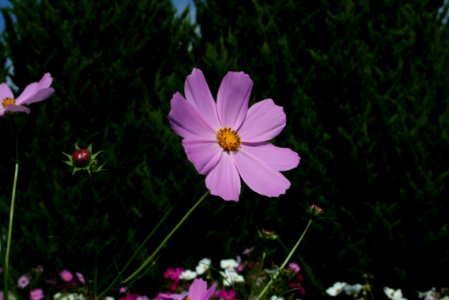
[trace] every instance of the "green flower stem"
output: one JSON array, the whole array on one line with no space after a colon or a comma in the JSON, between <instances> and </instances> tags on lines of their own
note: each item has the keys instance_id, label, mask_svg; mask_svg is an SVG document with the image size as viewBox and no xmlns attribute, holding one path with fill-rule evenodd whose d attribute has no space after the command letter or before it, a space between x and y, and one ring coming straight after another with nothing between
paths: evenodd
<instances>
[{"instance_id":1,"label":"green flower stem","mask_svg":"<svg viewBox=\"0 0 449 300\"><path fill-rule=\"evenodd\" d=\"M280 267L277 271L274 276L272 276L270 280L266 286L264 288L256 299L259 300L261 299L271 286L277 277L280 273L285 267L297 249L299 245L302 241L312 222L312 217L308 222L304 230L296 243Z\"/></svg>"},{"instance_id":2,"label":"green flower stem","mask_svg":"<svg viewBox=\"0 0 449 300\"><path fill-rule=\"evenodd\" d=\"M136 271L124 280L121 281L121 285L129 282L143 270L154 258L171 237L190 215L195 209L208 195L210 191L207 191L191 208L178 223L173 229L165 238L158 247L142 264ZM131 263L145 243L147 242L156 230L162 223L163 220L167 217L169 213L167 212L162 219L146 238L134 253L132 257L128 261L119 274L103 292L98 295L97 299L103 299L108 291L119 281L121 275L124 271Z\"/></svg>"},{"instance_id":3,"label":"green flower stem","mask_svg":"<svg viewBox=\"0 0 449 300\"><path fill-rule=\"evenodd\" d=\"M190 209L184 216L176 225L172 230L165 238L156 249L142 264L136 271L127 278L120 283L125 284L128 282L137 275L149 264L162 248L168 241L171 237L178 229L190 215L201 202L206 198L209 193L209 191L207 191Z\"/></svg>"},{"instance_id":4,"label":"green flower stem","mask_svg":"<svg viewBox=\"0 0 449 300\"><path fill-rule=\"evenodd\" d=\"M6 246L5 260L4 271L4 299L9 299L8 282L9 284L9 261L10 251L12 232L14 213L14 208L16 191L18 175L19 165L19 164L16 160L15 166L14 179L13 184L13 188L12 192L10 210L10 214L8 230Z\"/></svg>"}]
</instances>

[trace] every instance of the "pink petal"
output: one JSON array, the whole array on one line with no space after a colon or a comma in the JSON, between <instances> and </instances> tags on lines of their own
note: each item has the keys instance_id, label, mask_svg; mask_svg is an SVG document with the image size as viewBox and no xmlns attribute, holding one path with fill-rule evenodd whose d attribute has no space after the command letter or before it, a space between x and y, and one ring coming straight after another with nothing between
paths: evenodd
<instances>
[{"instance_id":1,"label":"pink petal","mask_svg":"<svg viewBox=\"0 0 449 300\"><path fill-rule=\"evenodd\" d=\"M169 121L172 128L177 134L184 138L200 139L214 141L216 140L216 133L212 127L191 103L187 102L181 94L177 92L173 97L171 101L171 109L169 115Z\"/></svg>"},{"instance_id":2,"label":"pink petal","mask_svg":"<svg viewBox=\"0 0 449 300\"><path fill-rule=\"evenodd\" d=\"M0 105L2 100L3 101L6 98L10 98L14 99L14 96L11 90L7 84L3 83L1 84L0 85Z\"/></svg>"},{"instance_id":3,"label":"pink petal","mask_svg":"<svg viewBox=\"0 0 449 300\"><path fill-rule=\"evenodd\" d=\"M210 191L212 195L220 196L222 198L227 201L238 201L241 186L239 174L238 174L234 159L234 154L224 152L215 168L211 170L209 174L206 177L206 186Z\"/></svg>"},{"instance_id":4,"label":"pink petal","mask_svg":"<svg viewBox=\"0 0 449 300\"><path fill-rule=\"evenodd\" d=\"M244 145L244 151L250 155L257 158L267 164L271 168L278 171L285 171L290 170L297 167L300 161L299 155L295 152L288 148L278 147L268 143L264 144L250 145Z\"/></svg>"},{"instance_id":5,"label":"pink petal","mask_svg":"<svg viewBox=\"0 0 449 300\"><path fill-rule=\"evenodd\" d=\"M54 91L50 86L52 82L52 78L49 73L45 73L39 82L34 82L26 86L24 90L16 100L16 104L29 104L40 101L44 100L50 96Z\"/></svg>"},{"instance_id":6,"label":"pink petal","mask_svg":"<svg viewBox=\"0 0 449 300\"><path fill-rule=\"evenodd\" d=\"M189 288L188 297L189 298L193 300L198 300L203 299L205 294L207 290L207 282L201 279L195 279L192 283Z\"/></svg>"},{"instance_id":7,"label":"pink petal","mask_svg":"<svg viewBox=\"0 0 449 300\"><path fill-rule=\"evenodd\" d=\"M271 167L259 157L253 155L246 145L242 145L239 151L235 156L235 163L239 173L245 183L254 191L262 195L270 197L277 197L285 192L290 186L290 182L278 171Z\"/></svg>"},{"instance_id":8,"label":"pink petal","mask_svg":"<svg viewBox=\"0 0 449 300\"><path fill-rule=\"evenodd\" d=\"M202 141L198 140L184 139L182 143L188 158L192 162L196 169L200 174L204 175L210 172L212 168L216 166L221 157L223 152L222 150L216 141Z\"/></svg>"},{"instance_id":9,"label":"pink petal","mask_svg":"<svg viewBox=\"0 0 449 300\"><path fill-rule=\"evenodd\" d=\"M209 300L215 293L216 287L217 289L217 285L216 283L212 285L207 291L204 299L207 300Z\"/></svg>"},{"instance_id":10,"label":"pink petal","mask_svg":"<svg viewBox=\"0 0 449 300\"><path fill-rule=\"evenodd\" d=\"M18 105L14 105L10 104L12 105L6 105L8 106L4 107L4 112L21 112L30 113L30 109L24 106Z\"/></svg>"},{"instance_id":11,"label":"pink petal","mask_svg":"<svg viewBox=\"0 0 449 300\"><path fill-rule=\"evenodd\" d=\"M217 109L219 118L223 127L228 127L234 130L238 130L245 119L248 109L248 102L250 98L253 83L249 76L243 72L228 72L223 79L220 86L217 97Z\"/></svg>"},{"instance_id":12,"label":"pink petal","mask_svg":"<svg viewBox=\"0 0 449 300\"><path fill-rule=\"evenodd\" d=\"M18 104L31 104L33 103L42 101L46 99L54 93L54 89L52 88L45 88L39 90L33 95L20 103Z\"/></svg>"},{"instance_id":13,"label":"pink petal","mask_svg":"<svg viewBox=\"0 0 449 300\"><path fill-rule=\"evenodd\" d=\"M40 89L51 87L50 86L53 80L50 73L45 73L41 79L38 83L39 90Z\"/></svg>"},{"instance_id":14,"label":"pink petal","mask_svg":"<svg viewBox=\"0 0 449 300\"><path fill-rule=\"evenodd\" d=\"M22 92L16 99L16 103L20 104L24 103L35 94L38 86L38 84L37 82L33 82L25 87L25 88Z\"/></svg>"},{"instance_id":15,"label":"pink petal","mask_svg":"<svg viewBox=\"0 0 449 300\"><path fill-rule=\"evenodd\" d=\"M205 78L201 70L195 68L192 72L187 78L184 85L186 100L195 106L209 124L217 131L221 128L217 113L216 104L213 98Z\"/></svg>"},{"instance_id":16,"label":"pink petal","mask_svg":"<svg viewBox=\"0 0 449 300\"><path fill-rule=\"evenodd\" d=\"M238 132L242 141L246 143L265 142L277 136L286 125L286 116L282 107L275 104L272 99L265 99L251 106L248 111L245 121Z\"/></svg>"}]
</instances>

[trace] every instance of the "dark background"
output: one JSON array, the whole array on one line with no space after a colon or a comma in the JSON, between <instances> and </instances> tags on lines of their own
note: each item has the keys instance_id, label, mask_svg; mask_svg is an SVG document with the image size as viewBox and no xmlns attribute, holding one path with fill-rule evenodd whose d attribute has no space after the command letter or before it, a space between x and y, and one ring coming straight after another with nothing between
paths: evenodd
<instances>
[{"instance_id":1,"label":"dark background","mask_svg":"<svg viewBox=\"0 0 449 300\"><path fill-rule=\"evenodd\" d=\"M14 73L9 77L20 90L49 71L54 78L55 95L44 102L30 106L31 114L0 118L0 218L2 234L6 234L14 166L15 134L19 137L20 168L14 225L11 264L18 274L40 263L55 273L64 268L81 271L88 277L93 277L94 230L96 222L99 248L98 267L100 283L107 284L117 273L116 266L122 266L140 243L168 210L173 209L167 220L138 257L133 267L139 265L206 189L203 176L198 175L184 154L180 138L170 129L167 119L170 98L177 91L183 92L184 79L195 66L202 69L214 95L223 76L230 70L245 71L255 81L251 101L273 98L287 112L287 127L273 142L296 150L302 158L299 168L284 173L293 184L286 194L277 199L265 198L243 187L239 203L227 203L212 195L198 208L163 250L157 264L133 287L151 295L156 291L165 267L182 265L194 267L200 258L209 257L217 263L219 259L233 257L257 243L259 228L275 230L288 248L294 244L307 222L306 208L313 202L324 209L323 218L314 224L294 257L302 265L307 297L320 297L335 281L362 282L363 273L374 275L373 284L381 290L383 286L402 287L405 294L448 284L449 141L449 31L444 21L446 10L440 11L443 1L350 1L238 1L196 1L196 20L193 24L186 12L178 15L170 0L64 0L11 0L11 8L3 9L5 24L0 50L0 59L13 61ZM103 150L99 158L107 170L90 177L81 172L73 175L64 163L62 152L72 153L75 142L85 148L92 142L94 151ZM275 251L267 261L280 264L289 250L270 244ZM5 82L7 73L6 66L1 77Z\"/></svg>"}]
</instances>

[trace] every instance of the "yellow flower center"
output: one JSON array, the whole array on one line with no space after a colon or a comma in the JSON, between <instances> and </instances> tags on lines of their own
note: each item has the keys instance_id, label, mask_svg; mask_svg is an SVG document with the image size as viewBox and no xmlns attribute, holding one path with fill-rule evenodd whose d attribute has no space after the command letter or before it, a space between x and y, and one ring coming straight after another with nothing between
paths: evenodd
<instances>
[{"instance_id":1,"label":"yellow flower center","mask_svg":"<svg viewBox=\"0 0 449 300\"><path fill-rule=\"evenodd\" d=\"M14 99L9 97L5 97L7 98L4 98L2 102L2 106L5 107L9 105L12 105L16 103Z\"/></svg>"},{"instance_id":2,"label":"yellow flower center","mask_svg":"<svg viewBox=\"0 0 449 300\"><path fill-rule=\"evenodd\" d=\"M241 142L240 137L237 133L237 132L229 128L223 128L218 131L217 136L217 141L222 148L227 152L231 151L235 151L239 149Z\"/></svg>"}]
</instances>

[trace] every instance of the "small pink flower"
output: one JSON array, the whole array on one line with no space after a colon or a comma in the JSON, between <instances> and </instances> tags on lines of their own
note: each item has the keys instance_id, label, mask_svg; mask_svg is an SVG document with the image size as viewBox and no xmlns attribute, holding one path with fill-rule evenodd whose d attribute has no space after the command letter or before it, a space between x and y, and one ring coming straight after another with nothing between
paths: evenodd
<instances>
[{"instance_id":1,"label":"small pink flower","mask_svg":"<svg viewBox=\"0 0 449 300\"><path fill-rule=\"evenodd\" d=\"M227 201L238 201L241 188L241 178L248 187L259 194L270 197L277 197L285 193L291 185L289 181L281 172L290 170L298 166L300 159L297 153L288 148L283 148L272 145L270 141L278 135L286 125L286 116L282 107L276 105L272 99L265 99L249 107L249 102L253 83L250 77L243 72L228 72L223 79L217 93L216 102L212 95L202 71L195 68L185 81L184 90L185 97L178 92L174 94L171 100L171 109L169 115L169 121L172 128L177 134L183 138L182 144L188 158L200 174L206 176L205 183L211 194L218 196Z\"/></svg>"},{"instance_id":2,"label":"small pink flower","mask_svg":"<svg viewBox=\"0 0 449 300\"><path fill-rule=\"evenodd\" d=\"M128 289L126 287L122 287L119 289L119 293L123 294L127 293Z\"/></svg>"},{"instance_id":3,"label":"small pink flower","mask_svg":"<svg viewBox=\"0 0 449 300\"><path fill-rule=\"evenodd\" d=\"M19 288L23 288L22 289L26 287L30 282L30 277L27 275L21 275L23 276L19 277L17 284Z\"/></svg>"},{"instance_id":4,"label":"small pink flower","mask_svg":"<svg viewBox=\"0 0 449 300\"><path fill-rule=\"evenodd\" d=\"M29 113L30 109L26 106L28 105L37 102L43 101L53 94L54 90L50 85L51 85L53 79L49 73L45 73L39 82L34 82L26 86L22 93L15 99L10 87L5 83L0 84L0 116L4 115L8 112L22 112Z\"/></svg>"},{"instance_id":5,"label":"small pink flower","mask_svg":"<svg viewBox=\"0 0 449 300\"><path fill-rule=\"evenodd\" d=\"M59 273L60 278L65 282L72 282L73 278L73 274L69 271L68 270L64 270Z\"/></svg>"},{"instance_id":6,"label":"small pink flower","mask_svg":"<svg viewBox=\"0 0 449 300\"><path fill-rule=\"evenodd\" d=\"M44 295L42 289L35 289L30 291L30 300L40 300L44 298Z\"/></svg>"},{"instance_id":7,"label":"small pink flower","mask_svg":"<svg viewBox=\"0 0 449 300\"><path fill-rule=\"evenodd\" d=\"M85 279L82 273L78 272L75 273L75 274L78 280L81 284L85 284Z\"/></svg>"},{"instance_id":8,"label":"small pink flower","mask_svg":"<svg viewBox=\"0 0 449 300\"><path fill-rule=\"evenodd\" d=\"M295 273L299 272L300 270L300 266L295 262L290 262L287 267L287 268Z\"/></svg>"},{"instance_id":9,"label":"small pink flower","mask_svg":"<svg viewBox=\"0 0 449 300\"><path fill-rule=\"evenodd\" d=\"M169 268L164 272L163 276L165 279L169 279L175 281L179 281L181 273L185 271L185 269L180 267L175 267L177 268Z\"/></svg>"},{"instance_id":10,"label":"small pink flower","mask_svg":"<svg viewBox=\"0 0 449 300\"><path fill-rule=\"evenodd\" d=\"M224 289L220 289L215 295L215 296L224 300L237 300L236 294L234 290L229 290L229 291Z\"/></svg>"}]
</instances>

